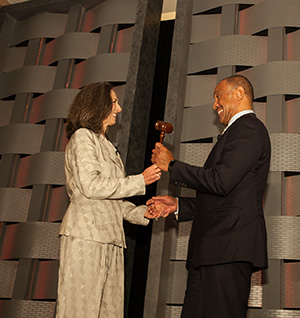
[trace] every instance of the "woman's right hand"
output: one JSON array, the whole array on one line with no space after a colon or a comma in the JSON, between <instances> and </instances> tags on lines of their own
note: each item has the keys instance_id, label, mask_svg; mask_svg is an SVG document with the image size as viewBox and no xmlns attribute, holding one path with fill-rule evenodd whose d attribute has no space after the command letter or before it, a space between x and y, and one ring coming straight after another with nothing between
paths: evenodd
<instances>
[{"instance_id":1,"label":"woman's right hand","mask_svg":"<svg viewBox=\"0 0 300 318\"><path fill-rule=\"evenodd\" d=\"M142 173L142 174L144 178L146 186L147 185L149 185L157 181L161 178L161 170L154 164L144 170Z\"/></svg>"}]
</instances>

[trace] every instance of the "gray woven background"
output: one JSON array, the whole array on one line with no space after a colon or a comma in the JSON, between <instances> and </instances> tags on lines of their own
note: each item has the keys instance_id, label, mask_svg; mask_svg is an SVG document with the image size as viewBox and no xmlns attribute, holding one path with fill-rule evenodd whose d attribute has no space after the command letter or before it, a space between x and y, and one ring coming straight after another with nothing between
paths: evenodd
<instances>
[{"instance_id":1,"label":"gray woven background","mask_svg":"<svg viewBox=\"0 0 300 318\"><path fill-rule=\"evenodd\" d=\"M237 73L247 76L253 84L255 96L254 110L267 127L271 136L272 152L271 165L265 200L265 211L268 233L269 269L263 273L259 272L253 275L248 317L300 317L300 249L299 241L300 225L299 221L300 209L299 195L300 155L300 103L300 30L300 2L296 0L178 0L169 81L165 120L175 123L176 127L172 136L167 136L165 142L173 151L178 159L202 167L218 135L222 130L212 108L214 87L223 78ZM183 301L186 282L185 260L191 223L178 224L170 217L166 221L156 222L153 230L151 254L153 261L149 264L148 295L157 290L158 298L147 301L145 317L179 317ZM195 196L194 190L169 188L167 175L161 182L158 191L159 195L168 193L186 196ZM167 277L156 281L154 270L159 265L160 274ZM160 254L161 264L156 258L156 254Z\"/></svg>"},{"instance_id":2,"label":"gray woven background","mask_svg":"<svg viewBox=\"0 0 300 318\"><path fill-rule=\"evenodd\" d=\"M113 83L123 110L117 125L110 130L110 138L120 151L127 171L131 173L139 173L143 170L149 119L159 26L163 0L140 1L130 0L45 1L41 0L1 8L0 15L0 197L0 316L5 318L18 317L54 317L55 308L59 254L59 240L57 236L60 223L68 205L68 200L65 189L64 162L64 151L67 140L65 134L65 122L70 104L81 87L91 82L108 81ZM133 260L128 260L128 268L130 273ZM137 113L143 122L134 119ZM130 139L137 139L137 144L130 143ZM134 156L135 160L129 161Z\"/></svg>"}]
</instances>

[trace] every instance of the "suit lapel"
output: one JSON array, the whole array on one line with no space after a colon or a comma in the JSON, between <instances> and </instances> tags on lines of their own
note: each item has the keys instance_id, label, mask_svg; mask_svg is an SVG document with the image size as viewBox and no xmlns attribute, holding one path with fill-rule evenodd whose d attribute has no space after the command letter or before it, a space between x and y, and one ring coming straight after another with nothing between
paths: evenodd
<instances>
[{"instance_id":1,"label":"suit lapel","mask_svg":"<svg viewBox=\"0 0 300 318\"><path fill-rule=\"evenodd\" d=\"M222 135L218 135L216 144L213 146L212 150L209 155L204 165L204 167L208 168L215 164L216 162L220 160L220 156L222 151L224 147L225 142L228 134L230 134L231 128L236 125L238 125L240 118L244 118L245 119L249 116L257 116L253 113L249 113L251 114L246 114L240 117L229 126Z\"/></svg>"}]
</instances>

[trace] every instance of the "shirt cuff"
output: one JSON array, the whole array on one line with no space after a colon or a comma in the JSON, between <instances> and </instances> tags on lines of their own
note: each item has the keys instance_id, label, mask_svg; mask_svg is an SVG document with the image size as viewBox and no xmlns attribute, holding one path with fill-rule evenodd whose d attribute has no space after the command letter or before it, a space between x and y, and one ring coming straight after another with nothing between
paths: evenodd
<instances>
[{"instance_id":1,"label":"shirt cuff","mask_svg":"<svg viewBox=\"0 0 300 318\"><path fill-rule=\"evenodd\" d=\"M177 209L174 213L175 219L178 220L179 206L179 201L178 197L175 197L175 198L177 201Z\"/></svg>"}]
</instances>

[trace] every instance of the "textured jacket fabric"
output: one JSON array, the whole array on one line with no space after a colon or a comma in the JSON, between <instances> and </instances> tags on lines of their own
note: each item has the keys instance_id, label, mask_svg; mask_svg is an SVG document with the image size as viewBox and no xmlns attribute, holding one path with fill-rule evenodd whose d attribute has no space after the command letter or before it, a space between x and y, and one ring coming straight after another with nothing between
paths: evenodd
<instances>
[{"instance_id":1,"label":"textured jacket fabric","mask_svg":"<svg viewBox=\"0 0 300 318\"><path fill-rule=\"evenodd\" d=\"M112 244L122 247L126 247L123 228L123 220L142 225L147 225L149 221L144 216L146 209L145 205L136 207L134 204L123 199L132 196L145 194L145 182L142 174L130 176L126 176L122 161L114 146L102 135L98 135L88 129L82 128L75 131L68 143L65 152L65 166L66 184L67 192L70 198L70 203L62 222L59 233L62 235L71 236L83 239Z\"/></svg>"},{"instance_id":2,"label":"textured jacket fabric","mask_svg":"<svg viewBox=\"0 0 300 318\"><path fill-rule=\"evenodd\" d=\"M179 200L178 221L193 220L189 244L187 266L193 265L193 267L234 262L251 262L255 268L267 268L267 240L265 222L263 212L263 196L269 170L271 147L268 133L264 125L256 118L255 114L249 114L241 117L232 124L214 146L203 167L197 167L178 161L174 164L170 178L171 183L191 188L196 190L196 199L184 198Z\"/></svg>"}]
</instances>

